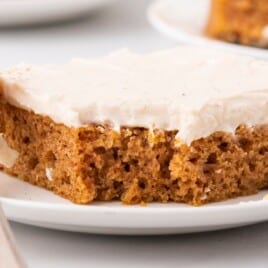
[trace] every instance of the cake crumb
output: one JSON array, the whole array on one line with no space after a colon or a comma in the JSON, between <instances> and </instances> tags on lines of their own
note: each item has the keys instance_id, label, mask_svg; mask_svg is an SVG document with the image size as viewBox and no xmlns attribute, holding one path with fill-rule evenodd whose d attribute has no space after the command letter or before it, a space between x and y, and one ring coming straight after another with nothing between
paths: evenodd
<instances>
[{"instance_id":1,"label":"cake crumb","mask_svg":"<svg viewBox=\"0 0 268 268\"><path fill-rule=\"evenodd\" d=\"M47 177L49 181L53 181L53 170L54 172L53 168L47 168L45 169L46 177Z\"/></svg>"},{"instance_id":2,"label":"cake crumb","mask_svg":"<svg viewBox=\"0 0 268 268\"><path fill-rule=\"evenodd\" d=\"M268 200L268 194L266 194L263 198L263 200Z\"/></svg>"},{"instance_id":3,"label":"cake crumb","mask_svg":"<svg viewBox=\"0 0 268 268\"><path fill-rule=\"evenodd\" d=\"M202 201L206 200L207 199L207 195L205 194L201 196L200 199Z\"/></svg>"},{"instance_id":4,"label":"cake crumb","mask_svg":"<svg viewBox=\"0 0 268 268\"><path fill-rule=\"evenodd\" d=\"M143 201L141 201L140 204L142 207L147 207L147 203Z\"/></svg>"},{"instance_id":5,"label":"cake crumb","mask_svg":"<svg viewBox=\"0 0 268 268\"><path fill-rule=\"evenodd\" d=\"M222 169L217 169L215 172L216 174L220 174L222 171Z\"/></svg>"},{"instance_id":6,"label":"cake crumb","mask_svg":"<svg viewBox=\"0 0 268 268\"><path fill-rule=\"evenodd\" d=\"M19 156L19 152L10 147L5 138L3 134L4 133L0 133L0 164L8 168L12 168L16 161Z\"/></svg>"}]
</instances>

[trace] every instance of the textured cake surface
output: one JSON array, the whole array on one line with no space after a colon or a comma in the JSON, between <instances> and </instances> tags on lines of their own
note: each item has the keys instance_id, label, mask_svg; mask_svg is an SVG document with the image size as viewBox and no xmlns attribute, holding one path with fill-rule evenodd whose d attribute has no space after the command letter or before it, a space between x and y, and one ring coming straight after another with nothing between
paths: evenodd
<instances>
[{"instance_id":1,"label":"textured cake surface","mask_svg":"<svg viewBox=\"0 0 268 268\"><path fill-rule=\"evenodd\" d=\"M8 145L20 153L14 165L9 168L4 167L5 171L33 184L46 188L74 202L84 204L96 200L108 201L113 200L120 200L127 204L156 201L161 202L175 201L198 205L244 195L254 194L259 190L268 186L268 125L251 128L241 125L234 134L222 132L217 132L207 137L195 141L189 146L185 144L178 147L175 139L176 131L150 130L143 128L122 127L119 133L107 126L101 125L91 125L81 128L69 128L64 125L55 123L49 118L6 104L1 104L1 111L3 122L3 132Z\"/></svg>"},{"instance_id":2,"label":"textured cake surface","mask_svg":"<svg viewBox=\"0 0 268 268\"><path fill-rule=\"evenodd\" d=\"M206 31L210 36L231 42L260 47L268 47L268 4L267 0L211 0L212 4L208 25Z\"/></svg>"},{"instance_id":3,"label":"textured cake surface","mask_svg":"<svg viewBox=\"0 0 268 268\"><path fill-rule=\"evenodd\" d=\"M95 200L120 200L128 204L157 201L164 202L173 201L198 205L244 195L253 194L268 186L268 63L253 59L183 47L172 50L142 56L126 52L121 52L100 60L76 60L64 66L21 66L0 73L0 153L9 152L11 157L0 156L1 167L7 172L33 184L46 188L76 203L85 204Z\"/></svg>"}]
</instances>

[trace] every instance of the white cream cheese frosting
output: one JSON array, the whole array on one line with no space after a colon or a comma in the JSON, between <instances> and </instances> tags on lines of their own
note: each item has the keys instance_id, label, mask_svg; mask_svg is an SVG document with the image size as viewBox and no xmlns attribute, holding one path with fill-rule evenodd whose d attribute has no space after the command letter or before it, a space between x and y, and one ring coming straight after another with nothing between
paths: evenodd
<instances>
[{"instance_id":1,"label":"white cream cheese frosting","mask_svg":"<svg viewBox=\"0 0 268 268\"><path fill-rule=\"evenodd\" d=\"M123 50L106 57L95 60L75 59L64 65L50 66L21 65L0 73L0 86L6 99L12 104L50 117L56 122L72 127L80 127L90 123L104 123L109 122L116 130L121 126L136 126L169 130L179 129L178 138L184 142L189 143L196 139L207 136L216 131L224 131L233 132L239 124L244 123L250 126L259 124L268 123L268 62L258 60L248 57L229 54L189 47L179 47L173 49L142 55Z\"/></svg>"}]
</instances>

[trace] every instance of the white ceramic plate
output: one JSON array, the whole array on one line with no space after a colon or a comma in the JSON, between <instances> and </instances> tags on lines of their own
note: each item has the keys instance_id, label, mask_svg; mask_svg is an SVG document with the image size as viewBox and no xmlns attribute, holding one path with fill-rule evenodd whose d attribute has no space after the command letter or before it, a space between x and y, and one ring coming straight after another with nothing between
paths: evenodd
<instances>
[{"instance_id":1,"label":"white ceramic plate","mask_svg":"<svg viewBox=\"0 0 268 268\"><path fill-rule=\"evenodd\" d=\"M18 25L35 24L39 24L54 21L58 21L67 19L82 15L97 8L99 8L113 1L114 0L0 0L0 26L11 26Z\"/></svg>"},{"instance_id":2,"label":"white ceramic plate","mask_svg":"<svg viewBox=\"0 0 268 268\"><path fill-rule=\"evenodd\" d=\"M200 207L193 207L188 205L171 203L165 204L152 204L144 207L139 205L131 206L125 206L118 202L109 203L97 202L90 205L75 205L47 191L18 180L4 174L0 172L0 201L8 218L14 221L42 227L64 230L94 233L105 234L141 235L168 234L208 231L246 225L263 221L268 220L268 201L261 200L268 191L264 191L256 195L208 205Z\"/></svg>"},{"instance_id":3,"label":"white ceramic plate","mask_svg":"<svg viewBox=\"0 0 268 268\"><path fill-rule=\"evenodd\" d=\"M148 10L148 18L152 25L161 32L180 42L193 45L205 46L207 48L216 48L232 52L239 53L261 58L268 59L268 49L264 49L242 46L237 44L233 44L221 41L214 40L207 37L203 34L205 26L207 22L209 11L210 0L158 0L151 5Z\"/></svg>"}]
</instances>

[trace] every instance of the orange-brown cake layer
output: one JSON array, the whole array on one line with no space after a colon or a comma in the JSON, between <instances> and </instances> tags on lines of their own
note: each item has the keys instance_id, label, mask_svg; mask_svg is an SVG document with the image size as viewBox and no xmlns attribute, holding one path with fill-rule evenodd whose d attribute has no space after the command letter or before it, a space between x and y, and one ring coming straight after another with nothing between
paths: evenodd
<instances>
[{"instance_id":1,"label":"orange-brown cake layer","mask_svg":"<svg viewBox=\"0 0 268 268\"><path fill-rule=\"evenodd\" d=\"M96 200L120 200L127 204L157 201L164 202L173 201L199 205L234 197L252 194L268 186L268 126L264 125L248 129L244 124L238 127L234 135L223 132L216 132L208 137L193 141L191 145L181 144L175 138L177 131L164 131L156 129L152 131L145 128L121 127L120 132L113 131L109 126L97 125L90 125L79 128L70 128L62 124L57 124L49 118L4 103L0 103L1 119L1 129L9 146L17 151L19 155L13 167L3 169L7 172L31 183L50 190L74 202L84 204Z\"/></svg>"},{"instance_id":2,"label":"orange-brown cake layer","mask_svg":"<svg viewBox=\"0 0 268 268\"><path fill-rule=\"evenodd\" d=\"M230 42L262 47L268 47L268 33L265 34L265 28L268 24L268 0L212 0L210 15L206 31L207 34L215 38L224 40Z\"/></svg>"}]
</instances>

